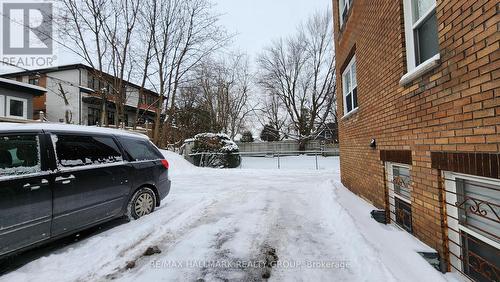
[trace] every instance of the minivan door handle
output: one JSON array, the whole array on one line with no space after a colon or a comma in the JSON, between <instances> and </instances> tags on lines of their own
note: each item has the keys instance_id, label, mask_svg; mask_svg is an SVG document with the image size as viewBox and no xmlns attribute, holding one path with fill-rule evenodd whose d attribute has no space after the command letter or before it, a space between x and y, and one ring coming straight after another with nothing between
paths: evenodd
<instances>
[{"instance_id":1,"label":"minivan door handle","mask_svg":"<svg viewBox=\"0 0 500 282\"><path fill-rule=\"evenodd\" d=\"M72 180L75 179L75 176L71 174L67 177L65 177L59 176L55 178L55 182L63 184L67 184L71 183Z\"/></svg>"},{"instance_id":2,"label":"minivan door handle","mask_svg":"<svg viewBox=\"0 0 500 282\"><path fill-rule=\"evenodd\" d=\"M40 189L43 186L47 186L49 183L49 181L45 179L41 179L40 183L32 184L34 183L27 183L22 186L25 189L30 189L32 191Z\"/></svg>"}]
</instances>

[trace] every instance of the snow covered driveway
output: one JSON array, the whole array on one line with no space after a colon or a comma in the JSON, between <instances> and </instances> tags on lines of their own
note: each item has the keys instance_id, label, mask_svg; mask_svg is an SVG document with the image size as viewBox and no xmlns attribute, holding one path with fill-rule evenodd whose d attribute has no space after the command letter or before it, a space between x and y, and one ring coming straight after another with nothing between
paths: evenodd
<instances>
[{"instance_id":1,"label":"snow covered driveway","mask_svg":"<svg viewBox=\"0 0 500 282\"><path fill-rule=\"evenodd\" d=\"M171 193L156 212L139 220L119 226L65 248L57 253L36 260L15 271L0 277L0 281L96 281L116 279L122 281L216 281L224 280L241 281L260 281L262 277L270 274L270 281L438 281L446 279L416 254L415 250L427 250L427 247L406 233L391 226L383 226L369 218L369 212L373 207L353 195L340 184L338 168L318 171L312 170L239 169L227 170L203 169L194 168L172 153L165 153L171 164L172 188ZM152 246L158 246L162 253L149 256L144 255L145 250ZM275 264L272 270L264 266L271 261Z\"/></svg>"}]
</instances>

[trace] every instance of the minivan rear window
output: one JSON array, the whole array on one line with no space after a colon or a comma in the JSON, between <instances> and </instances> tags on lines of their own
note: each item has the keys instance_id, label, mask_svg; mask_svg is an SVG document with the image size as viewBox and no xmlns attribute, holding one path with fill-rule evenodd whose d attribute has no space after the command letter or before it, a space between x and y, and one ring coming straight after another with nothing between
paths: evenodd
<instances>
[{"instance_id":1,"label":"minivan rear window","mask_svg":"<svg viewBox=\"0 0 500 282\"><path fill-rule=\"evenodd\" d=\"M121 137L120 142L123 146L132 161L156 160L163 158L152 145L148 141L139 139L132 138Z\"/></svg>"},{"instance_id":2,"label":"minivan rear window","mask_svg":"<svg viewBox=\"0 0 500 282\"><path fill-rule=\"evenodd\" d=\"M119 149L112 137L102 136L63 135L57 134L59 135L52 135L53 142L55 146L58 167L68 168L82 166L108 164L123 161L123 159Z\"/></svg>"},{"instance_id":3,"label":"minivan rear window","mask_svg":"<svg viewBox=\"0 0 500 282\"><path fill-rule=\"evenodd\" d=\"M39 138L35 135L9 135L5 136L0 136L0 177L6 176L30 174L41 171Z\"/></svg>"}]
</instances>

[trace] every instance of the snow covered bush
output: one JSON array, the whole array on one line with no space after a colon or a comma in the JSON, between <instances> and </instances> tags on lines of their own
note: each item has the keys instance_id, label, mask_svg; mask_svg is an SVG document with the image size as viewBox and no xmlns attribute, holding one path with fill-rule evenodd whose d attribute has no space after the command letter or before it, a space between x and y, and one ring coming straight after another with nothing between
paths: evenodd
<instances>
[{"instance_id":1,"label":"snow covered bush","mask_svg":"<svg viewBox=\"0 0 500 282\"><path fill-rule=\"evenodd\" d=\"M239 166L241 162L238 146L225 134L217 133L219 134L209 133L202 133L194 136L194 144L192 151L195 166L218 168L235 168Z\"/></svg>"}]
</instances>

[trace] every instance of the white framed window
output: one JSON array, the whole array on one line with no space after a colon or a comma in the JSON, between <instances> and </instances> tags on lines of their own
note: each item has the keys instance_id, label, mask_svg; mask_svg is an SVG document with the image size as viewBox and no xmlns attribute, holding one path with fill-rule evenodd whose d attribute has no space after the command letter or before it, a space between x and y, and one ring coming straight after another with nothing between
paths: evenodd
<instances>
[{"instance_id":1,"label":"white framed window","mask_svg":"<svg viewBox=\"0 0 500 282\"><path fill-rule=\"evenodd\" d=\"M339 17L340 27L341 27L344 25L347 20L349 10L352 4L353 0L338 0L339 13Z\"/></svg>"},{"instance_id":2,"label":"white framed window","mask_svg":"<svg viewBox=\"0 0 500 282\"><path fill-rule=\"evenodd\" d=\"M452 270L460 272L477 281L494 281L498 278L500 246L500 180L450 172L443 172L445 187L447 227L448 227L448 245ZM489 275L498 275L493 278Z\"/></svg>"},{"instance_id":3,"label":"white framed window","mask_svg":"<svg viewBox=\"0 0 500 282\"><path fill-rule=\"evenodd\" d=\"M0 95L0 117L5 116L5 99L4 95Z\"/></svg>"},{"instance_id":4,"label":"white framed window","mask_svg":"<svg viewBox=\"0 0 500 282\"><path fill-rule=\"evenodd\" d=\"M6 116L10 118L22 118L27 119L27 115L28 101L27 99L19 98L15 97L7 96L6 101Z\"/></svg>"},{"instance_id":5,"label":"white framed window","mask_svg":"<svg viewBox=\"0 0 500 282\"><path fill-rule=\"evenodd\" d=\"M386 163L387 181L389 195L390 217L392 222L396 223L400 227L410 233L413 231L412 226L411 196L411 167L410 165L388 162Z\"/></svg>"},{"instance_id":6,"label":"white framed window","mask_svg":"<svg viewBox=\"0 0 500 282\"><path fill-rule=\"evenodd\" d=\"M402 83L406 77L406 81L422 74L437 65L440 58L439 54L438 27L436 13L436 0L403 0L406 47L406 54L408 73L402 79Z\"/></svg>"},{"instance_id":7,"label":"white framed window","mask_svg":"<svg viewBox=\"0 0 500 282\"><path fill-rule=\"evenodd\" d=\"M343 98L344 104L344 116L345 116L358 109L357 89L356 66L356 58L354 55L349 63L346 67L342 75Z\"/></svg>"}]
</instances>

